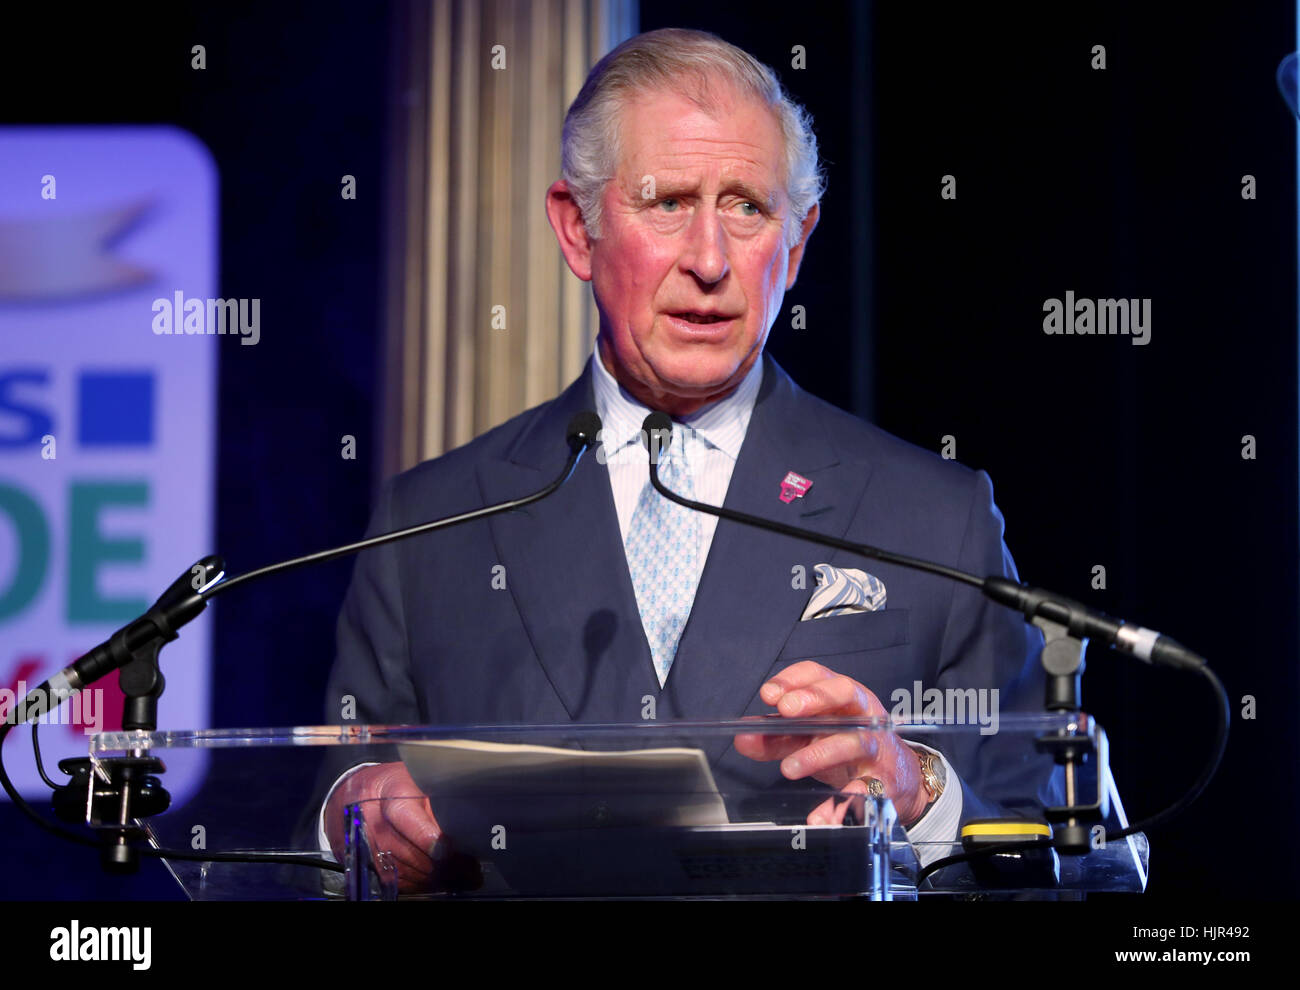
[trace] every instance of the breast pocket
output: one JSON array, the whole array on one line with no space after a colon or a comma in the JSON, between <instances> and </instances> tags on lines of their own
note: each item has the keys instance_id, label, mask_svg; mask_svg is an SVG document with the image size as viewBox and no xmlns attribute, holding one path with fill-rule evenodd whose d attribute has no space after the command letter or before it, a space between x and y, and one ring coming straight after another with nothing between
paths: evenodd
<instances>
[{"instance_id":1,"label":"breast pocket","mask_svg":"<svg viewBox=\"0 0 1300 990\"><path fill-rule=\"evenodd\" d=\"M779 661L791 661L881 650L906 644L908 640L909 609L887 609L880 611L858 613L806 620L798 622L786 642L779 656Z\"/></svg>"}]
</instances>

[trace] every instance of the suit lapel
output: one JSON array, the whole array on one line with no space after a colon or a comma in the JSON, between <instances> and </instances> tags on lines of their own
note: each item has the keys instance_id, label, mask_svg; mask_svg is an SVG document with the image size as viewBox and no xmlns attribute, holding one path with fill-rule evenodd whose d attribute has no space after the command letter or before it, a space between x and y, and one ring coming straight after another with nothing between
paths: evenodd
<instances>
[{"instance_id":1,"label":"suit lapel","mask_svg":"<svg viewBox=\"0 0 1300 990\"><path fill-rule=\"evenodd\" d=\"M570 481L552 496L521 510L491 517L490 525L498 556L505 567L506 581L536 654L572 720L633 722L640 718L641 698L659 693L629 574L607 470L592 450L586 453ZM479 484L486 503L517 497L543 486L560 472L568 452L564 440L566 424L574 413L595 407L588 371L547 407L519 437L506 459L479 465Z\"/></svg>"},{"instance_id":2,"label":"suit lapel","mask_svg":"<svg viewBox=\"0 0 1300 990\"><path fill-rule=\"evenodd\" d=\"M828 560L833 552L809 543L719 519L691 613L665 687L669 704L660 708L660 716L695 719L740 717L756 701L757 692L801 614L811 592L811 561ZM727 508L837 536L844 534L861 499L871 469L861 462L842 461L814 412L810 401L769 357L764 378L724 503ZM811 490L787 504L780 501L780 481L791 470L813 480ZM794 566L803 565L809 587L796 587ZM710 755L717 757L731 741L724 738Z\"/></svg>"}]
</instances>

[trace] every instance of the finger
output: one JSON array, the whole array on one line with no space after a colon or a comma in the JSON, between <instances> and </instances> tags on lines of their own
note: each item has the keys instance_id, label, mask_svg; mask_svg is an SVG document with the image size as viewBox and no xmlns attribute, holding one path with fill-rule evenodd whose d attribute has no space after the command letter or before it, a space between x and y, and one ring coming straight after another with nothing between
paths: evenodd
<instances>
[{"instance_id":1,"label":"finger","mask_svg":"<svg viewBox=\"0 0 1300 990\"><path fill-rule=\"evenodd\" d=\"M412 827L411 823L402 820L405 816L396 809L390 809L386 822L387 829L384 835L385 848L409 868L416 870L422 874L431 874L433 870L433 843L426 844L412 839L405 829Z\"/></svg>"},{"instance_id":2,"label":"finger","mask_svg":"<svg viewBox=\"0 0 1300 990\"><path fill-rule=\"evenodd\" d=\"M776 705L780 714L786 717L808 717L833 714L860 714L868 717L886 715L885 710L873 693L854 679L835 674L809 684L786 691L778 700Z\"/></svg>"},{"instance_id":3,"label":"finger","mask_svg":"<svg viewBox=\"0 0 1300 990\"><path fill-rule=\"evenodd\" d=\"M384 850L376 853L375 860L381 860L392 873L388 879L396 879L400 892L407 893L429 889L433 883L433 874L422 871L415 865L398 856L390 850ZM380 869L381 877L386 875L384 870ZM375 868L379 869L378 861Z\"/></svg>"},{"instance_id":4,"label":"finger","mask_svg":"<svg viewBox=\"0 0 1300 990\"><path fill-rule=\"evenodd\" d=\"M839 795L829 797L810 813L807 820L809 825L842 825L850 810L854 810L860 822L863 818L863 803L860 796L868 793L867 783L860 779L855 779L842 788Z\"/></svg>"},{"instance_id":5,"label":"finger","mask_svg":"<svg viewBox=\"0 0 1300 990\"><path fill-rule=\"evenodd\" d=\"M427 882L433 875L433 861L422 851L412 845L393 829L385 829L377 833L372 844L376 857L381 853L387 854L392 860L397 869L399 879L408 878L417 878Z\"/></svg>"},{"instance_id":6,"label":"finger","mask_svg":"<svg viewBox=\"0 0 1300 990\"><path fill-rule=\"evenodd\" d=\"M428 845L418 844L412 840L407 830L418 831L418 825L413 821L414 815L411 809L404 809L399 806L409 803L404 801L385 801L383 814L372 841L374 846L390 853L405 871L427 878L433 874L432 841Z\"/></svg>"},{"instance_id":7,"label":"finger","mask_svg":"<svg viewBox=\"0 0 1300 990\"><path fill-rule=\"evenodd\" d=\"M411 844L427 853L431 851L441 835L441 830L431 812L427 797L406 799L396 799L385 802L385 814L391 825Z\"/></svg>"},{"instance_id":8,"label":"finger","mask_svg":"<svg viewBox=\"0 0 1300 990\"><path fill-rule=\"evenodd\" d=\"M854 813L858 824L862 824L865 820L865 802L862 798L869 793L868 784L861 779L854 779L841 789L842 794L853 795L838 802L833 823L842 825L850 810Z\"/></svg>"},{"instance_id":9,"label":"finger","mask_svg":"<svg viewBox=\"0 0 1300 990\"><path fill-rule=\"evenodd\" d=\"M809 744L815 737L811 735L799 735L756 733L737 734L733 741L737 751L748 758L759 761L770 761L782 759L786 756Z\"/></svg>"},{"instance_id":10,"label":"finger","mask_svg":"<svg viewBox=\"0 0 1300 990\"><path fill-rule=\"evenodd\" d=\"M828 798L807 815L807 824L812 826L831 824L835 815L835 798Z\"/></svg>"},{"instance_id":11,"label":"finger","mask_svg":"<svg viewBox=\"0 0 1300 990\"><path fill-rule=\"evenodd\" d=\"M780 769L784 776L793 780L815 775L823 775L834 771L846 778L856 778L870 775L880 777L888 789L890 780L886 780L879 765L882 747L880 733L864 731L837 733L816 738L813 742L783 759Z\"/></svg>"},{"instance_id":12,"label":"finger","mask_svg":"<svg viewBox=\"0 0 1300 990\"><path fill-rule=\"evenodd\" d=\"M829 676L834 676L832 672L815 661L804 660L787 667L763 684L760 690L760 696L764 702L770 705L776 705L782 695L788 691L797 689Z\"/></svg>"},{"instance_id":13,"label":"finger","mask_svg":"<svg viewBox=\"0 0 1300 990\"><path fill-rule=\"evenodd\" d=\"M397 832L388 831L379 835L373 848L376 861L381 854L388 856L397 873L398 880L402 883L415 882L427 884L432 880L433 872L432 861L424 856L422 852L406 843Z\"/></svg>"}]
</instances>

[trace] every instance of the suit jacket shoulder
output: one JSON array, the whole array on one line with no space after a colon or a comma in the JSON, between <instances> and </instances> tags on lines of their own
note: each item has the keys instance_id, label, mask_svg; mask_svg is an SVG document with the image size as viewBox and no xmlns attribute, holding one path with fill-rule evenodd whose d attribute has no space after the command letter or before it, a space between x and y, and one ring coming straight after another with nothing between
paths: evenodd
<instances>
[{"instance_id":1,"label":"suit jacket shoulder","mask_svg":"<svg viewBox=\"0 0 1300 990\"><path fill-rule=\"evenodd\" d=\"M530 408L468 442L437 457L422 462L388 480L386 484L391 490L394 515L401 525L411 524L415 520L436 517L430 513L431 506L460 506L446 509L443 515L472 508L473 496L477 489L474 480L477 468L484 463L510 461L531 442L551 449L541 460L553 462L557 472L567 454L564 430L572 413L593 407L589 373L585 373L557 397ZM531 457L525 456L522 462L531 464Z\"/></svg>"}]
</instances>

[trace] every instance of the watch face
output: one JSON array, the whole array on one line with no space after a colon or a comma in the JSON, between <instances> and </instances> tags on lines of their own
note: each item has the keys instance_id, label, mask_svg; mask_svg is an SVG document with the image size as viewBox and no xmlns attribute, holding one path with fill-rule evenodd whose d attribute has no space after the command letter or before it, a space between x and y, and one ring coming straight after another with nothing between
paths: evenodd
<instances>
[{"instance_id":1,"label":"watch face","mask_svg":"<svg viewBox=\"0 0 1300 990\"><path fill-rule=\"evenodd\" d=\"M923 773L925 784L935 798L941 795L944 787L943 763L932 754L927 754L922 763Z\"/></svg>"}]
</instances>

